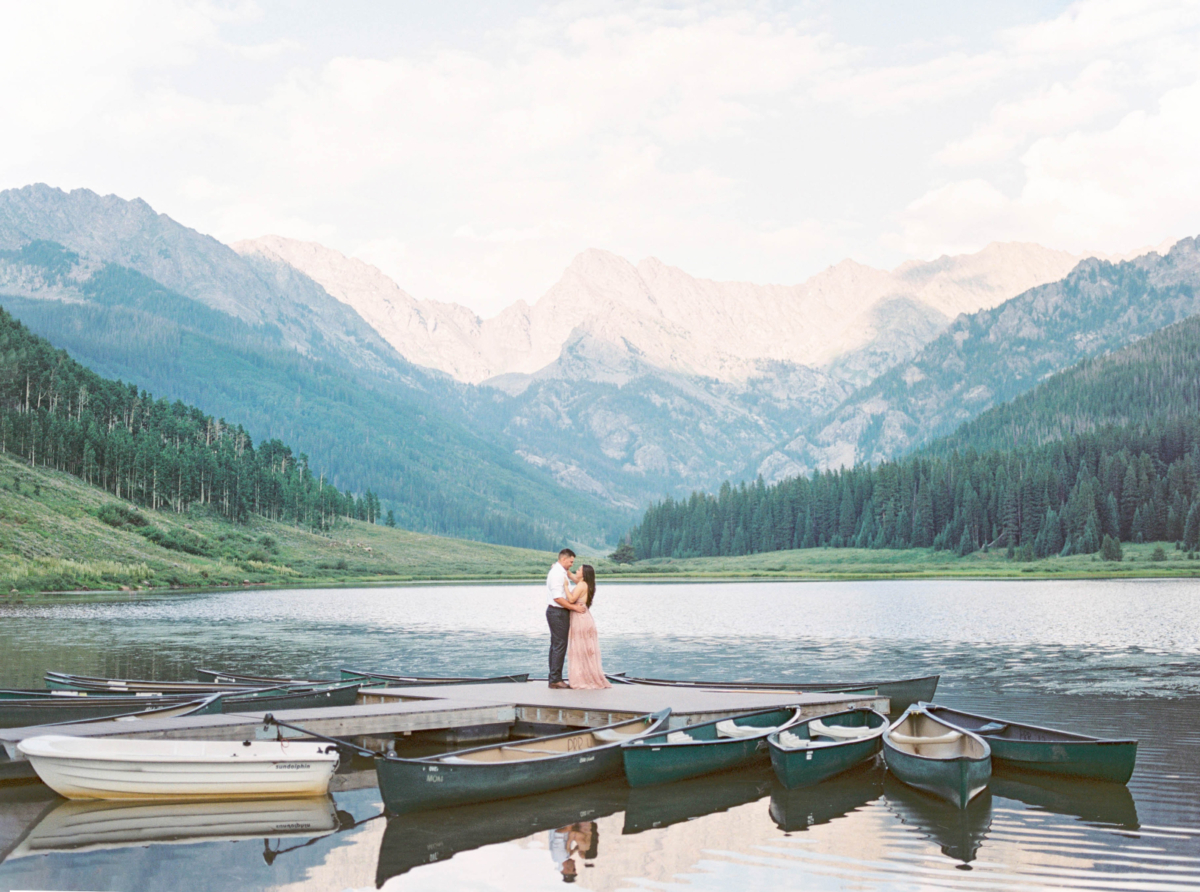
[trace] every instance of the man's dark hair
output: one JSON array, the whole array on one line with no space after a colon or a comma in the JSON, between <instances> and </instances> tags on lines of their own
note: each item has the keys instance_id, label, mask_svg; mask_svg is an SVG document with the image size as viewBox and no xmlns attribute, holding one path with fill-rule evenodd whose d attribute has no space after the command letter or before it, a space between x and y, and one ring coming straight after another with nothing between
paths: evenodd
<instances>
[{"instance_id":1,"label":"man's dark hair","mask_svg":"<svg viewBox=\"0 0 1200 892\"><path fill-rule=\"evenodd\" d=\"M575 553L569 548L563 548L559 553L559 558L566 557L576 557Z\"/></svg>"}]
</instances>

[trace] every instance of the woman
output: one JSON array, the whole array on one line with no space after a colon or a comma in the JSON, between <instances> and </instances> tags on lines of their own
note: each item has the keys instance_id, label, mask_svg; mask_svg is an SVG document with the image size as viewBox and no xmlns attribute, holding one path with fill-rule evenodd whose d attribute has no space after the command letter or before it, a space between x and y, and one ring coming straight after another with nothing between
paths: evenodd
<instances>
[{"instance_id":1,"label":"woman","mask_svg":"<svg viewBox=\"0 0 1200 892\"><path fill-rule=\"evenodd\" d=\"M583 565L581 581L572 591L568 584L564 584L566 600L574 605L582 605L582 610L578 607L571 613L567 655L569 687L573 689L599 689L611 687L604 674L601 664L597 628L589 609L593 601L596 588L594 568L590 565Z\"/></svg>"}]
</instances>

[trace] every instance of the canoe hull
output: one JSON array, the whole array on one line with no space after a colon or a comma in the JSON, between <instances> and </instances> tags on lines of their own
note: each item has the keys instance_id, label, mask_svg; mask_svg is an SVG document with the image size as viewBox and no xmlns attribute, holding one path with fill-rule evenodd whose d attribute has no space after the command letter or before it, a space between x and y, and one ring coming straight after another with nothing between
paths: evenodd
<instances>
[{"instance_id":1,"label":"canoe hull","mask_svg":"<svg viewBox=\"0 0 1200 892\"><path fill-rule=\"evenodd\" d=\"M1134 740L1109 740L1055 729L1017 723L926 704L925 709L949 725L980 734L991 745L993 761L996 765L1030 772L1090 779L1124 784L1128 782L1135 767L1138 742ZM989 733L985 730L989 724L1005 726L1001 732Z\"/></svg>"},{"instance_id":2,"label":"canoe hull","mask_svg":"<svg viewBox=\"0 0 1200 892\"><path fill-rule=\"evenodd\" d=\"M758 765L765 766L769 761L767 736L777 728L790 726L800 716L797 708L785 708L738 716L732 719L745 728L762 728L759 732L743 738L720 737L716 729L716 722L707 722L679 729L697 737L690 741L672 743L661 733L623 746L625 776L631 787L642 787L674 782L710 774Z\"/></svg>"},{"instance_id":3,"label":"canoe hull","mask_svg":"<svg viewBox=\"0 0 1200 892\"><path fill-rule=\"evenodd\" d=\"M766 692L870 694L889 698L891 712L897 715L918 702L930 701L934 698L940 679L939 675L916 678L870 682L763 683L759 682L697 682L634 677L619 675L609 675L610 680L617 683L727 690Z\"/></svg>"},{"instance_id":4,"label":"canoe hull","mask_svg":"<svg viewBox=\"0 0 1200 892\"><path fill-rule=\"evenodd\" d=\"M484 802L550 792L621 776L622 760L619 746L595 751L510 763L470 765L376 758L375 765L381 794L387 810L395 815L428 808Z\"/></svg>"},{"instance_id":5,"label":"canoe hull","mask_svg":"<svg viewBox=\"0 0 1200 892\"><path fill-rule=\"evenodd\" d=\"M792 789L815 784L854 768L874 758L882 749L881 735L862 740L851 740L799 749L788 749L778 745L773 734L768 740L772 766L778 779L785 787ZM821 721L831 724L839 724L838 717L846 716L845 724L853 726L859 722L882 729L887 722L883 716L870 710L852 710L844 713L821 717Z\"/></svg>"},{"instance_id":6,"label":"canoe hull","mask_svg":"<svg viewBox=\"0 0 1200 892\"><path fill-rule=\"evenodd\" d=\"M885 743L884 752L888 769L900 780L911 786L947 801L960 808L966 808L970 801L986 789L991 775L991 757L979 759L964 757L952 759L930 759L906 753Z\"/></svg>"},{"instance_id":7,"label":"canoe hull","mask_svg":"<svg viewBox=\"0 0 1200 892\"><path fill-rule=\"evenodd\" d=\"M293 692L282 691L276 694L250 695L231 695L220 698L221 711L226 714L234 713L261 712L276 710L350 706L355 705L360 685L355 683L324 690Z\"/></svg>"}]
</instances>

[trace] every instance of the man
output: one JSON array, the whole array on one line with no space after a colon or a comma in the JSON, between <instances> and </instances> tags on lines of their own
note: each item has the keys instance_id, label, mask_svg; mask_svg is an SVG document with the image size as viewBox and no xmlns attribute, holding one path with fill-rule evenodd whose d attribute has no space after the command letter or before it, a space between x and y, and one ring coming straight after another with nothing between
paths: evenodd
<instances>
[{"instance_id":1,"label":"man","mask_svg":"<svg viewBox=\"0 0 1200 892\"><path fill-rule=\"evenodd\" d=\"M565 689L570 686L563 680L563 665L566 654L570 627L570 613L582 609L581 605L573 605L564 598L564 584L569 580L577 584L581 578L581 571L571 572L576 556L570 548L564 548L560 552L557 560L551 568L547 577L548 604L546 614L551 636L549 655L549 687L555 689Z\"/></svg>"}]
</instances>

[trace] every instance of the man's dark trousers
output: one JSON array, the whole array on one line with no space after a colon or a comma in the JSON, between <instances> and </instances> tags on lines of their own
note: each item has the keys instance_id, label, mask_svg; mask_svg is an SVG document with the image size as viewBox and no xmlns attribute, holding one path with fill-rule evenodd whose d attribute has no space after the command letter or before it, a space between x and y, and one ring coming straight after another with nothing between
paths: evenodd
<instances>
[{"instance_id":1,"label":"man's dark trousers","mask_svg":"<svg viewBox=\"0 0 1200 892\"><path fill-rule=\"evenodd\" d=\"M546 612L547 619L551 635L551 640L549 654L549 683L554 684L563 680L563 666L567 650L570 625L570 617L571 611L560 607L548 606Z\"/></svg>"}]
</instances>

